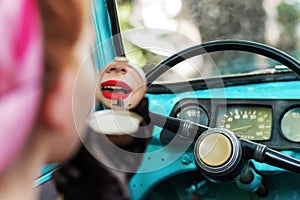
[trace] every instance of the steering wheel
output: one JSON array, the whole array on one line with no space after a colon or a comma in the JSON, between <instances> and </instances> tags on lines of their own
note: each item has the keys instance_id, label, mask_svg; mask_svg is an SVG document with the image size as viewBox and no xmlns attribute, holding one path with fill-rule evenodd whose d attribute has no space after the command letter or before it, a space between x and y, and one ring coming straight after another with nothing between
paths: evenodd
<instances>
[{"instance_id":1,"label":"steering wheel","mask_svg":"<svg viewBox=\"0 0 300 200\"><path fill-rule=\"evenodd\" d=\"M300 173L300 161L282 154L269 148L265 145L240 138L232 132L223 128L211 128L185 120L163 116L155 113L149 113L152 119L154 124L181 135L183 137L192 139L196 138L194 149L194 158L198 167L204 176L215 182L225 182L233 180L240 175L245 166L245 164L249 159L253 159L259 162L268 164L298 173ZM149 72L146 75L147 83L149 87L159 76L179 63L195 56L202 55L214 52L235 50L258 54L272 59L281 63L289 68L300 77L300 63L296 59L285 53L275 48L263 44L250 41L238 40L221 40L201 44L185 49L165 59Z\"/></svg>"},{"instance_id":2,"label":"steering wheel","mask_svg":"<svg viewBox=\"0 0 300 200\"><path fill-rule=\"evenodd\" d=\"M277 49L270 46L255 42L243 40L220 40L218 41L214 41L196 45L178 52L175 54L167 58L161 62L150 71L146 75L148 85L152 84L159 76L179 63L185 60L193 57L198 55L202 55L214 52L225 51L233 51L231 50L241 51L258 54L259 55L265 56L281 63L289 68L293 71L300 76L300 63L296 59L289 55Z\"/></svg>"}]
</instances>

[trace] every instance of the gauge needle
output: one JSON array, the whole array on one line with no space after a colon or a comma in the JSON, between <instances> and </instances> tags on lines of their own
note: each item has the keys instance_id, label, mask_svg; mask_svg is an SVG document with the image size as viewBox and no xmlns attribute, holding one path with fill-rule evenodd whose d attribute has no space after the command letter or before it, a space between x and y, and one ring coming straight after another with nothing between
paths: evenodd
<instances>
[{"instance_id":1,"label":"gauge needle","mask_svg":"<svg viewBox=\"0 0 300 200\"><path fill-rule=\"evenodd\" d=\"M252 127L252 125L248 125L248 126L239 127L237 128L231 129L231 131L236 131L250 128Z\"/></svg>"}]
</instances>

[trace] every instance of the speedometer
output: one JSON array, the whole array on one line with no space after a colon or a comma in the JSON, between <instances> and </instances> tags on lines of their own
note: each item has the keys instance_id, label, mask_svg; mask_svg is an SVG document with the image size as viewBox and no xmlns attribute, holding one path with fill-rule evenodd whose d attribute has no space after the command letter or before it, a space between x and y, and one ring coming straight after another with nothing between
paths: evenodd
<instances>
[{"instance_id":1,"label":"speedometer","mask_svg":"<svg viewBox=\"0 0 300 200\"><path fill-rule=\"evenodd\" d=\"M270 140L271 136L272 116L272 109L268 107L252 106L239 106L233 105L235 106L220 106L218 109L216 124L217 127L224 128L228 129L232 131L242 138L259 141Z\"/></svg>"}]
</instances>

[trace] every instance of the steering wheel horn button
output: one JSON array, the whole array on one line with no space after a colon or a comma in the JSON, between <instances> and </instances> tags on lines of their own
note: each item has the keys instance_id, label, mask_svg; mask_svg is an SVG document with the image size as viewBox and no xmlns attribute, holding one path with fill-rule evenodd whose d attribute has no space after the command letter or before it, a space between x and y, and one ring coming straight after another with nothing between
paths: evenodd
<instances>
[{"instance_id":1,"label":"steering wheel horn button","mask_svg":"<svg viewBox=\"0 0 300 200\"><path fill-rule=\"evenodd\" d=\"M194 155L196 163L199 169L206 177L215 182L228 182L234 180L240 173L243 167L241 143L237 136L232 132L226 129L220 128L211 128L201 134L198 138L195 144L194 151Z\"/></svg>"},{"instance_id":2,"label":"steering wheel horn button","mask_svg":"<svg viewBox=\"0 0 300 200\"><path fill-rule=\"evenodd\" d=\"M213 167L220 166L226 163L230 158L232 154L232 145L229 138L222 134L215 132L217 133L212 133L203 138L200 142L198 146L197 153L199 158L206 164Z\"/></svg>"}]
</instances>

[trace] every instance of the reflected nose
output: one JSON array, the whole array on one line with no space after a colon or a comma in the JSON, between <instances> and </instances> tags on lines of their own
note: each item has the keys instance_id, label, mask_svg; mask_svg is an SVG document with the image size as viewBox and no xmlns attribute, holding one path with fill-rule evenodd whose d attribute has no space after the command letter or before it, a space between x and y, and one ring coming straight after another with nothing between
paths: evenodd
<instances>
[{"instance_id":1,"label":"reflected nose","mask_svg":"<svg viewBox=\"0 0 300 200\"><path fill-rule=\"evenodd\" d=\"M125 66L113 66L109 67L106 71L108 73L117 73L126 74L127 72L127 70Z\"/></svg>"}]
</instances>

